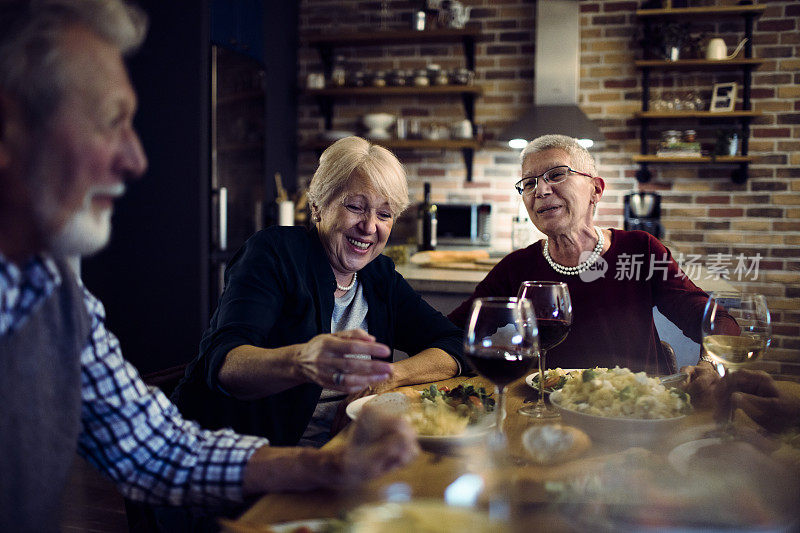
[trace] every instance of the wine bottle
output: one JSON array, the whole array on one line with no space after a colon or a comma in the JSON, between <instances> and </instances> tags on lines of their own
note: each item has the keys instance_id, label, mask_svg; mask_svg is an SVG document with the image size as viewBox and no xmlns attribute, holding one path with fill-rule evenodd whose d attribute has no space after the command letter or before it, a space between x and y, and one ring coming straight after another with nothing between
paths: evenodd
<instances>
[{"instance_id":1,"label":"wine bottle","mask_svg":"<svg viewBox=\"0 0 800 533\"><path fill-rule=\"evenodd\" d=\"M431 202L430 183L424 182L424 199L422 204L420 204L418 212L418 247L420 251L431 250L435 250L437 243L437 206Z\"/></svg>"}]
</instances>

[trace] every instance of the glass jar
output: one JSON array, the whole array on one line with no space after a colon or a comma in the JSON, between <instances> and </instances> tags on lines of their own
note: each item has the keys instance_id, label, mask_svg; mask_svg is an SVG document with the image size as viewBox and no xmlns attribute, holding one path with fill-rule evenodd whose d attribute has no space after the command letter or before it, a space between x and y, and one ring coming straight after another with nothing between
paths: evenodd
<instances>
[{"instance_id":1,"label":"glass jar","mask_svg":"<svg viewBox=\"0 0 800 533\"><path fill-rule=\"evenodd\" d=\"M437 80L442 70L438 64L429 64L427 67L427 73L429 80L430 84L433 85L437 83Z\"/></svg>"},{"instance_id":2,"label":"glass jar","mask_svg":"<svg viewBox=\"0 0 800 533\"><path fill-rule=\"evenodd\" d=\"M331 72L330 79L331 86L336 87L341 87L345 86L346 82L346 74L345 61L343 56L336 56L333 65Z\"/></svg>"},{"instance_id":3,"label":"glass jar","mask_svg":"<svg viewBox=\"0 0 800 533\"><path fill-rule=\"evenodd\" d=\"M681 141L681 132L677 130L667 130L662 132L662 145L666 147L667 146L675 145Z\"/></svg>"},{"instance_id":4,"label":"glass jar","mask_svg":"<svg viewBox=\"0 0 800 533\"><path fill-rule=\"evenodd\" d=\"M692 129L688 129L683 132L683 138L684 142L690 143L696 141L696 131Z\"/></svg>"},{"instance_id":5,"label":"glass jar","mask_svg":"<svg viewBox=\"0 0 800 533\"><path fill-rule=\"evenodd\" d=\"M350 77L350 85L354 87L364 87L366 83L366 76L364 71L359 70L352 73Z\"/></svg>"},{"instance_id":6,"label":"glass jar","mask_svg":"<svg viewBox=\"0 0 800 533\"><path fill-rule=\"evenodd\" d=\"M401 69L396 69L391 72L389 78L389 84L393 86L406 86L407 82L408 75L406 71Z\"/></svg>"},{"instance_id":7,"label":"glass jar","mask_svg":"<svg viewBox=\"0 0 800 533\"><path fill-rule=\"evenodd\" d=\"M415 86L420 87L430 86L430 83L426 69L419 69L415 71L413 82Z\"/></svg>"},{"instance_id":8,"label":"glass jar","mask_svg":"<svg viewBox=\"0 0 800 533\"><path fill-rule=\"evenodd\" d=\"M387 84L385 71L379 70L374 73L372 80L372 87L385 87Z\"/></svg>"},{"instance_id":9,"label":"glass jar","mask_svg":"<svg viewBox=\"0 0 800 533\"><path fill-rule=\"evenodd\" d=\"M454 70L452 74L452 79L454 84L463 85L469 85L473 83L474 76L474 72L466 68L460 68Z\"/></svg>"}]
</instances>

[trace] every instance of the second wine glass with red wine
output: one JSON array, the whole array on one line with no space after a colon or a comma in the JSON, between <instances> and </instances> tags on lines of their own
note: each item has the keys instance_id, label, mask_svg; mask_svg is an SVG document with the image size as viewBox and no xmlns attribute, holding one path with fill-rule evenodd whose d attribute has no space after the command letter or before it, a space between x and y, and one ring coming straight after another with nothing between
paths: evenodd
<instances>
[{"instance_id":1,"label":"second wine glass with red wine","mask_svg":"<svg viewBox=\"0 0 800 533\"><path fill-rule=\"evenodd\" d=\"M464 355L477 372L496 386L498 395L496 406L496 434L502 438L502 424L504 412L505 387L512 382L524 376L530 371L538 352L537 331L536 321L529 302L513 297L502 298L478 298L474 300L465 330L464 345Z\"/></svg>"},{"instance_id":2,"label":"second wine glass with red wine","mask_svg":"<svg viewBox=\"0 0 800 533\"><path fill-rule=\"evenodd\" d=\"M536 404L522 407L519 412L524 415L539 419L558 418L559 413L544 402L544 383L546 379L546 352L561 343L568 335L572 322L572 306L568 286L562 282L538 281L524 281L521 285L518 292L518 298L530 301L533 312L536 317L539 334L539 376L538 380L539 390L539 396Z\"/></svg>"}]
</instances>

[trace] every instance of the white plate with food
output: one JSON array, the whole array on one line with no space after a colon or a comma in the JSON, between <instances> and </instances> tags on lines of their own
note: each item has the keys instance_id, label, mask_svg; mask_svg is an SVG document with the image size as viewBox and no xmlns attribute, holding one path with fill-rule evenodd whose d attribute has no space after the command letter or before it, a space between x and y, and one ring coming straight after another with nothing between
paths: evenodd
<instances>
[{"instance_id":1,"label":"white plate with food","mask_svg":"<svg viewBox=\"0 0 800 533\"><path fill-rule=\"evenodd\" d=\"M592 439L630 446L645 446L667 436L680 425L691 408L688 396L680 390L664 387L657 378L649 377L643 372L636 373L618 367L613 369L588 369L583 372L581 380L571 380L561 389L550 394L550 401L561 413L563 422L583 429Z\"/></svg>"},{"instance_id":2,"label":"white plate with food","mask_svg":"<svg viewBox=\"0 0 800 533\"><path fill-rule=\"evenodd\" d=\"M577 373L581 372L581 369L565 369L557 368L550 370L545 370L544 394L548 395L553 391L561 389L566 382L567 377L573 373ZM539 372L536 372L525 377L526 384L538 392L539 388Z\"/></svg>"},{"instance_id":3,"label":"white plate with food","mask_svg":"<svg viewBox=\"0 0 800 533\"><path fill-rule=\"evenodd\" d=\"M349 531L346 524L343 520L332 518L314 519L298 520L257 527L246 524L241 525L232 520L220 519L220 523L223 532L230 533L249 533L253 531L262 531L272 533L329 533Z\"/></svg>"},{"instance_id":4,"label":"white plate with food","mask_svg":"<svg viewBox=\"0 0 800 533\"><path fill-rule=\"evenodd\" d=\"M408 420L417 432L420 445L428 449L440 450L474 443L480 440L494 424L495 416L493 395L481 387L476 388L470 385L462 385L451 390L445 387L437 389L434 385L421 391L394 392L360 398L347 405L346 413L354 421L366 404L370 403L402 416Z\"/></svg>"}]
</instances>

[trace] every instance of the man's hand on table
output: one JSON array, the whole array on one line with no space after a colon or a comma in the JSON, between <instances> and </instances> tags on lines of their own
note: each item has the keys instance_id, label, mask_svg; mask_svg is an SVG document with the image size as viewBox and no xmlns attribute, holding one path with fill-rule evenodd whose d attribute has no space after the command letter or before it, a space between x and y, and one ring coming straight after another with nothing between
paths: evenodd
<instances>
[{"instance_id":1,"label":"man's hand on table","mask_svg":"<svg viewBox=\"0 0 800 533\"><path fill-rule=\"evenodd\" d=\"M728 374L720 380L717 393L719 398L717 405L717 416L722 417L731 408L740 408L757 423L766 429L773 432L780 432L794 426L800 425L800 397L779 389L773 379L764 371L739 370Z\"/></svg>"},{"instance_id":2,"label":"man's hand on table","mask_svg":"<svg viewBox=\"0 0 800 533\"><path fill-rule=\"evenodd\" d=\"M358 399L366 396L380 394L395 389L397 386L392 378L385 381L371 385L358 392L353 393L347 396L340 404L331 426L330 434L332 438L336 435L349 424L350 418L346 413L346 409L349 404Z\"/></svg>"},{"instance_id":3,"label":"man's hand on table","mask_svg":"<svg viewBox=\"0 0 800 533\"><path fill-rule=\"evenodd\" d=\"M416 433L407 421L397 416L384 413L381 409L365 405L344 442L333 447L338 456L337 463L341 469L331 485L338 486L350 486L378 476L411 462L419 453Z\"/></svg>"},{"instance_id":4,"label":"man's hand on table","mask_svg":"<svg viewBox=\"0 0 800 533\"><path fill-rule=\"evenodd\" d=\"M687 383L684 390L690 395L693 406L697 408L705 408L714 406L718 399L718 388L721 382L721 378L712 364L706 361L701 361L698 365L681 367L680 371L687 374Z\"/></svg>"},{"instance_id":5,"label":"man's hand on table","mask_svg":"<svg viewBox=\"0 0 800 533\"><path fill-rule=\"evenodd\" d=\"M293 447L289 448L266 446L259 449L252 456L245 470L243 488L245 495L276 491L294 491L325 487L349 487L379 476L412 461L419 453L416 434L407 421L366 405L346 438L341 441L319 449Z\"/></svg>"}]
</instances>

